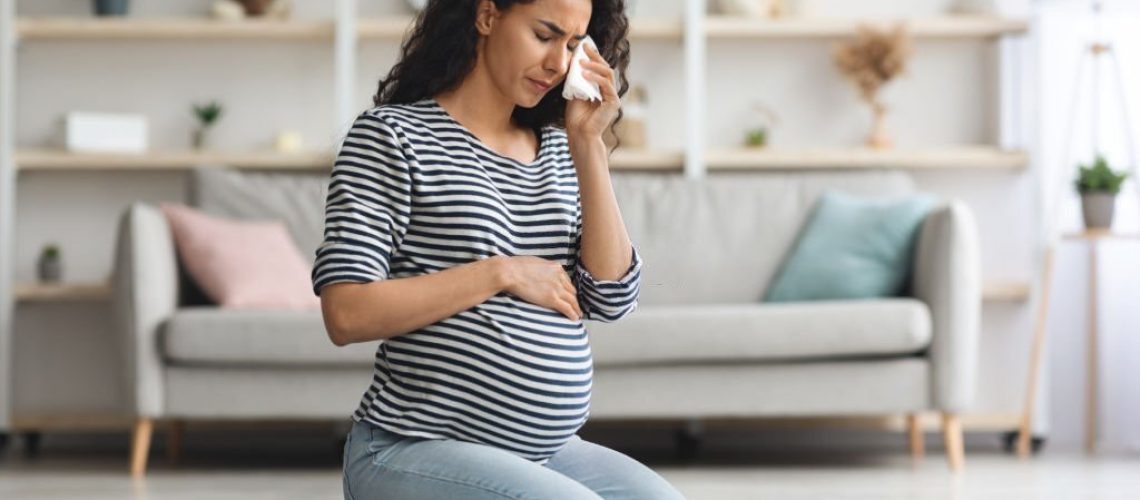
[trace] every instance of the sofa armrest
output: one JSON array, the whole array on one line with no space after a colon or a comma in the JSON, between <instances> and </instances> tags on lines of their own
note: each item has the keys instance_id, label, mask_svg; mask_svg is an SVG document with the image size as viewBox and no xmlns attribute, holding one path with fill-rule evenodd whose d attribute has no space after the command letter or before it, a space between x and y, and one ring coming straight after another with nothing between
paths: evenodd
<instances>
[{"instance_id":1,"label":"sofa armrest","mask_svg":"<svg viewBox=\"0 0 1140 500\"><path fill-rule=\"evenodd\" d=\"M119 219L113 275L113 306L116 329L123 341L126 386L133 412L140 417L160 417L164 410L164 386L162 360L158 343L160 325L175 312L178 305L178 268L174 244L166 219L158 208L144 203L132 203Z\"/></svg>"},{"instance_id":2,"label":"sofa armrest","mask_svg":"<svg viewBox=\"0 0 1140 500\"><path fill-rule=\"evenodd\" d=\"M931 361L932 403L935 409L951 412L959 412L967 409L973 404L976 384L979 335L982 300L978 236L974 218L968 207L959 200L951 200L944 205L933 210L922 225L916 248L913 278L913 294L930 307L933 339L928 355Z\"/></svg>"}]
</instances>

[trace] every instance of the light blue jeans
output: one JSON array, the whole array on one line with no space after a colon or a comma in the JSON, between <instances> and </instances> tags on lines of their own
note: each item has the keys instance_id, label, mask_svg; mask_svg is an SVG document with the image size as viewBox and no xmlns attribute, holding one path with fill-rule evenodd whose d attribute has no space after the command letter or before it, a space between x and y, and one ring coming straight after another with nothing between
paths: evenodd
<instances>
[{"instance_id":1,"label":"light blue jeans","mask_svg":"<svg viewBox=\"0 0 1140 500\"><path fill-rule=\"evenodd\" d=\"M453 440L428 439L398 435L362 421L354 424L348 436L344 452L344 496L346 500L396 499L404 500L427 499L463 500L502 499L632 499L674 500L685 498L660 476L647 467L621 453L581 439L577 435L543 466L492 446Z\"/></svg>"}]
</instances>

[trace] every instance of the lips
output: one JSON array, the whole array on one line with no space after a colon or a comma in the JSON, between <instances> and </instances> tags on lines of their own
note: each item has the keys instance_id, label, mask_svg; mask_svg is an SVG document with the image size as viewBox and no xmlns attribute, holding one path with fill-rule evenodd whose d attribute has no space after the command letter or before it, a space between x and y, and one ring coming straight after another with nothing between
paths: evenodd
<instances>
[{"instance_id":1,"label":"lips","mask_svg":"<svg viewBox=\"0 0 1140 500\"><path fill-rule=\"evenodd\" d=\"M549 90L552 86L550 83L544 82L529 78L526 78L533 88L535 88L539 92L545 92Z\"/></svg>"}]
</instances>

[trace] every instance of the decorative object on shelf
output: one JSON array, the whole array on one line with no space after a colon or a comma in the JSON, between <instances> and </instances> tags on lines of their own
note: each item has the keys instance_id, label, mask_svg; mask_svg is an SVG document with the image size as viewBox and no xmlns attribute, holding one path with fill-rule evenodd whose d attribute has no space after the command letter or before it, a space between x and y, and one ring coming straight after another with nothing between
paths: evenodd
<instances>
[{"instance_id":1,"label":"decorative object on shelf","mask_svg":"<svg viewBox=\"0 0 1140 500\"><path fill-rule=\"evenodd\" d=\"M780 17L786 14L787 10L784 0L713 0L712 5L716 13L735 16L758 17L767 17L771 18Z\"/></svg>"},{"instance_id":2,"label":"decorative object on shelf","mask_svg":"<svg viewBox=\"0 0 1140 500\"><path fill-rule=\"evenodd\" d=\"M425 8L429 0L406 0L407 5L414 11L418 12Z\"/></svg>"},{"instance_id":3,"label":"decorative object on shelf","mask_svg":"<svg viewBox=\"0 0 1140 500\"><path fill-rule=\"evenodd\" d=\"M293 130L280 130L275 138L274 147L277 152L289 154L297 153L301 150L303 141L300 133Z\"/></svg>"},{"instance_id":4,"label":"decorative object on shelf","mask_svg":"<svg viewBox=\"0 0 1140 500\"><path fill-rule=\"evenodd\" d=\"M982 15L994 15L997 11L994 0L956 0L950 9L952 13L957 14Z\"/></svg>"},{"instance_id":5,"label":"decorative object on shelf","mask_svg":"<svg viewBox=\"0 0 1140 500\"><path fill-rule=\"evenodd\" d=\"M640 85L634 85L623 100L623 118L614 126L614 132L618 141L623 148L638 149L643 149L647 148L646 125L645 120L647 97L646 89Z\"/></svg>"},{"instance_id":6,"label":"decorative object on shelf","mask_svg":"<svg viewBox=\"0 0 1140 500\"><path fill-rule=\"evenodd\" d=\"M778 117L771 109L761 104L755 104L753 108L759 118L755 126L751 127L746 131L744 143L746 147L755 148L762 148L767 145L771 135L771 131L778 122Z\"/></svg>"},{"instance_id":7,"label":"decorative object on shelf","mask_svg":"<svg viewBox=\"0 0 1140 500\"><path fill-rule=\"evenodd\" d=\"M1079 165L1078 176L1074 183L1076 189L1081 196L1082 212L1084 223L1087 229L1110 229L1112 225L1116 196L1119 192L1122 185L1128 176L1128 172L1111 170L1103 155L1097 155L1096 160L1089 166Z\"/></svg>"},{"instance_id":8,"label":"decorative object on shelf","mask_svg":"<svg viewBox=\"0 0 1140 500\"><path fill-rule=\"evenodd\" d=\"M244 14L249 17L265 17L279 19L286 19L290 17L292 12L292 4L291 0L237 0L244 9Z\"/></svg>"},{"instance_id":9,"label":"decorative object on shelf","mask_svg":"<svg viewBox=\"0 0 1140 500\"><path fill-rule=\"evenodd\" d=\"M94 11L97 16L123 16L127 15L129 8L129 0L94 0Z\"/></svg>"},{"instance_id":10,"label":"decorative object on shelf","mask_svg":"<svg viewBox=\"0 0 1140 500\"><path fill-rule=\"evenodd\" d=\"M211 17L221 20L230 21L237 21L245 18L245 8L235 0L215 0L211 7Z\"/></svg>"},{"instance_id":11,"label":"decorative object on shelf","mask_svg":"<svg viewBox=\"0 0 1140 500\"><path fill-rule=\"evenodd\" d=\"M867 144L876 149L888 149L894 144L886 129L885 120L887 109L879 95L880 89L905 71L912 51L912 43L905 26L899 24L889 31L869 26L860 26L855 38L838 46L834 54L834 61L842 74L856 86L860 94L861 99L871 107L874 118L874 125Z\"/></svg>"},{"instance_id":12,"label":"decorative object on shelf","mask_svg":"<svg viewBox=\"0 0 1140 500\"><path fill-rule=\"evenodd\" d=\"M40 254L37 266L39 281L46 283L57 283L61 281L62 277L62 265L60 251L58 245L53 243L44 246Z\"/></svg>"},{"instance_id":13,"label":"decorative object on shelf","mask_svg":"<svg viewBox=\"0 0 1140 500\"><path fill-rule=\"evenodd\" d=\"M292 17L293 4L291 0L275 0L270 6L267 11L267 17L280 20L286 20Z\"/></svg>"},{"instance_id":14,"label":"decorative object on shelf","mask_svg":"<svg viewBox=\"0 0 1140 500\"><path fill-rule=\"evenodd\" d=\"M193 138L193 148L199 150L205 148L207 139L207 134L221 116L223 110L222 105L215 101L202 105L193 105L193 110L196 117L199 121L199 127L194 131Z\"/></svg>"},{"instance_id":15,"label":"decorative object on shelf","mask_svg":"<svg viewBox=\"0 0 1140 500\"><path fill-rule=\"evenodd\" d=\"M63 119L63 147L70 152L123 153L144 153L147 149L147 120L145 116L136 114L80 112L68 112Z\"/></svg>"}]
</instances>

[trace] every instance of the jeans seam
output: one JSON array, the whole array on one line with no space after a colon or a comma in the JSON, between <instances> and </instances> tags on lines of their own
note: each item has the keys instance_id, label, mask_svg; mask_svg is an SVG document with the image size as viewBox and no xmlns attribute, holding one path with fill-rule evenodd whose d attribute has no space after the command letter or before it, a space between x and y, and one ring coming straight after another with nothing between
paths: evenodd
<instances>
[{"instance_id":1,"label":"jeans seam","mask_svg":"<svg viewBox=\"0 0 1140 500\"><path fill-rule=\"evenodd\" d=\"M522 498L520 497L481 485L456 479L439 476L402 468L394 467L384 463L374 463L374 466L395 472L408 474L432 480L460 485L477 489L497 495L504 498L517 499Z\"/></svg>"}]
</instances>

